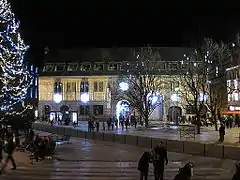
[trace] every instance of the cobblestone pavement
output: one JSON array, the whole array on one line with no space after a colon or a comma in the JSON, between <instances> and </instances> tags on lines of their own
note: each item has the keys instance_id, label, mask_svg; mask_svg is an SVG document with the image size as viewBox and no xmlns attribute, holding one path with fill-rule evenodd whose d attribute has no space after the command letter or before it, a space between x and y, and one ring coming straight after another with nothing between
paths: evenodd
<instances>
[{"instance_id":1,"label":"cobblestone pavement","mask_svg":"<svg viewBox=\"0 0 240 180\"><path fill-rule=\"evenodd\" d=\"M157 137L165 139L180 140L188 140L200 142L215 143L219 143L218 141L219 137L218 132L214 130L214 127L202 127L201 129L201 133L202 134L198 135L196 133L195 140L192 139L180 138L179 131L179 127L174 125L166 126L162 125L164 124L160 124L155 127L151 129L147 129L139 127L136 130L134 127L130 127L127 131L124 127L124 131L120 128L108 131L104 131L119 134L127 134L141 136ZM232 145L240 147L240 128L235 127L235 128L230 129L226 129L225 141L221 144L226 145ZM79 126L75 128L82 130L83 131L87 131L88 129L88 125L86 121L81 121L80 123L79 121ZM100 132L103 132L102 125L101 123L100 126Z\"/></svg>"},{"instance_id":2,"label":"cobblestone pavement","mask_svg":"<svg viewBox=\"0 0 240 180\"><path fill-rule=\"evenodd\" d=\"M55 179L64 180L135 180L139 179L139 174L137 170L137 164L141 153L148 149L139 148L137 147L107 142L87 140L76 138L71 138L70 144L66 144L58 145L55 157L51 160L46 160L38 164L30 165L26 153L16 152L15 156L18 166L17 170L13 171L9 170L1 176L1 180L33 180L31 179L40 180ZM166 167L165 172L165 180L172 180L178 170L188 159L195 163L193 180L230 180L234 171L234 165L235 161L202 157L193 156L169 152L168 155L169 159L169 163ZM150 167L149 179L153 180L152 166Z\"/></svg>"}]
</instances>

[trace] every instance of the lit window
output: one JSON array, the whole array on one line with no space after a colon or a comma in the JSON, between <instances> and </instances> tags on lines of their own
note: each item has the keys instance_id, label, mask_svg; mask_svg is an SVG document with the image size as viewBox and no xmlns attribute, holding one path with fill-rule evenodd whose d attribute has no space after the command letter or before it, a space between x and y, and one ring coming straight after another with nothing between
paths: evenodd
<instances>
[{"instance_id":1,"label":"lit window","mask_svg":"<svg viewBox=\"0 0 240 180\"><path fill-rule=\"evenodd\" d=\"M77 63L72 63L74 64L68 64L67 71L77 71L78 65Z\"/></svg>"},{"instance_id":2,"label":"lit window","mask_svg":"<svg viewBox=\"0 0 240 180\"><path fill-rule=\"evenodd\" d=\"M96 71L103 71L104 69L104 64L102 63L96 63L95 65L94 63L94 67L93 70Z\"/></svg>"},{"instance_id":3,"label":"lit window","mask_svg":"<svg viewBox=\"0 0 240 180\"><path fill-rule=\"evenodd\" d=\"M228 94L228 100L230 103L231 99L231 94Z\"/></svg>"},{"instance_id":4,"label":"lit window","mask_svg":"<svg viewBox=\"0 0 240 180\"><path fill-rule=\"evenodd\" d=\"M236 80L234 80L234 88L237 89L238 87L238 81Z\"/></svg>"},{"instance_id":5,"label":"lit window","mask_svg":"<svg viewBox=\"0 0 240 180\"><path fill-rule=\"evenodd\" d=\"M43 69L43 72L49 72L53 71L54 66L52 65L54 64L46 64Z\"/></svg>"},{"instance_id":6,"label":"lit window","mask_svg":"<svg viewBox=\"0 0 240 180\"><path fill-rule=\"evenodd\" d=\"M83 80L80 84L80 92L89 92L89 84L87 80Z\"/></svg>"},{"instance_id":7,"label":"lit window","mask_svg":"<svg viewBox=\"0 0 240 180\"><path fill-rule=\"evenodd\" d=\"M118 64L116 63L109 63L108 66L108 70L110 71L114 71L118 69Z\"/></svg>"},{"instance_id":8,"label":"lit window","mask_svg":"<svg viewBox=\"0 0 240 180\"><path fill-rule=\"evenodd\" d=\"M90 71L91 69L91 64L89 63L85 63L81 65L81 71Z\"/></svg>"},{"instance_id":9,"label":"lit window","mask_svg":"<svg viewBox=\"0 0 240 180\"><path fill-rule=\"evenodd\" d=\"M64 71L65 69L65 64L56 64L55 69L53 70L58 71Z\"/></svg>"},{"instance_id":10,"label":"lit window","mask_svg":"<svg viewBox=\"0 0 240 180\"><path fill-rule=\"evenodd\" d=\"M238 93L239 92L234 92L234 101L238 101L239 100Z\"/></svg>"},{"instance_id":11,"label":"lit window","mask_svg":"<svg viewBox=\"0 0 240 180\"><path fill-rule=\"evenodd\" d=\"M216 68L216 76L218 76L219 72L219 70L217 66Z\"/></svg>"}]
</instances>

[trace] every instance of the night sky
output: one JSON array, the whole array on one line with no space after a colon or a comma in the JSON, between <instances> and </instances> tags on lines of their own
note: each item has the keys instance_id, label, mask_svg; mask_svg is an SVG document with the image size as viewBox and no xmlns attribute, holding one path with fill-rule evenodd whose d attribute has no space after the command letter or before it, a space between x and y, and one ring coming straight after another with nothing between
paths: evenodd
<instances>
[{"instance_id":1,"label":"night sky","mask_svg":"<svg viewBox=\"0 0 240 180\"><path fill-rule=\"evenodd\" d=\"M167 6L155 5L138 7L137 5L132 7L128 6L108 7L105 5L100 6L96 5L87 6L77 2L83 2L70 0L66 2L76 2L68 4L64 1L48 0L49 1L40 0L12 0L11 3L14 12L21 23L21 28L25 42L31 46L29 54L29 61L40 64L43 57L43 50L45 46L49 46L51 50L76 47L97 47L126 46L134 46L148 44L153 44L157 46L193 46L201 41L202 37L210 37L216 40L221 40L228 42L234 40L236 33L240 32L240 12L238 8L225 8L221 7L209 8L204 7L198 8L191 6ZM52 4L47 3L48 1Z\"/></svg>"}]
</instances>

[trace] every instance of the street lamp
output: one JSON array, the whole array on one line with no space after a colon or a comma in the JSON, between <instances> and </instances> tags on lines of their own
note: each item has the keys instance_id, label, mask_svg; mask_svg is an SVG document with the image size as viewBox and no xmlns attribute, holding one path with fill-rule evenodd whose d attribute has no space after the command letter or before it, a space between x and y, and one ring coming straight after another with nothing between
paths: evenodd
<instances>
[{"instance_id":1,"label":"street lamp","mask_svg":"<svg viewBox=\"0 0 240 180\"><path fill-rule=\"evenodd\" d=\"M62 100L62 94L58 93L54 94L53 100L54 98L55 103L60 103Z\"/></svg>"}]
</instances>

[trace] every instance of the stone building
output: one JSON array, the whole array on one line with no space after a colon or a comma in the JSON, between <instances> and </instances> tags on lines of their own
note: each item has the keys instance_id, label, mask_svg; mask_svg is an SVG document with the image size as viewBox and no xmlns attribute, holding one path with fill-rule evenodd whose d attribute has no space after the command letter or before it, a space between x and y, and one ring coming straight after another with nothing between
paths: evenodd
<instances>
[{"instance_id":1,"label":"stone building","mask_svg":"<svg viewBox=\"0 0 240 180\"><path fill-rule=\"evenodd\" d=\"M90 115L94 115L97 119L105 119L111 116L118 115L120 111L132 111L130 103L124 101L116 102L112 96L113 88L124 88L125 84L118 79L123 73L136 70L136 64L137 60L131 48L95 48L85 49L75 49L49 53L46 57L43 67L39 75L39 101L38 105L39 115L50 117L50 119L60 119L67 115L73 121L86 120ZM173 118L190 113L185 110L185 103L178 96L178 92L180 87L178 79L179 73L184 67L181 62L184 55L191 53L192 49L188 48L170 47L157 47L152 50L159 51L159 55L154 58L157 63L155 73L163 78L165 82L171 83L171 86L161 90L158 100L160 105L153 112L150 119L155 120L163 120L168 117Z\"/></svg>"}]
</instances>

